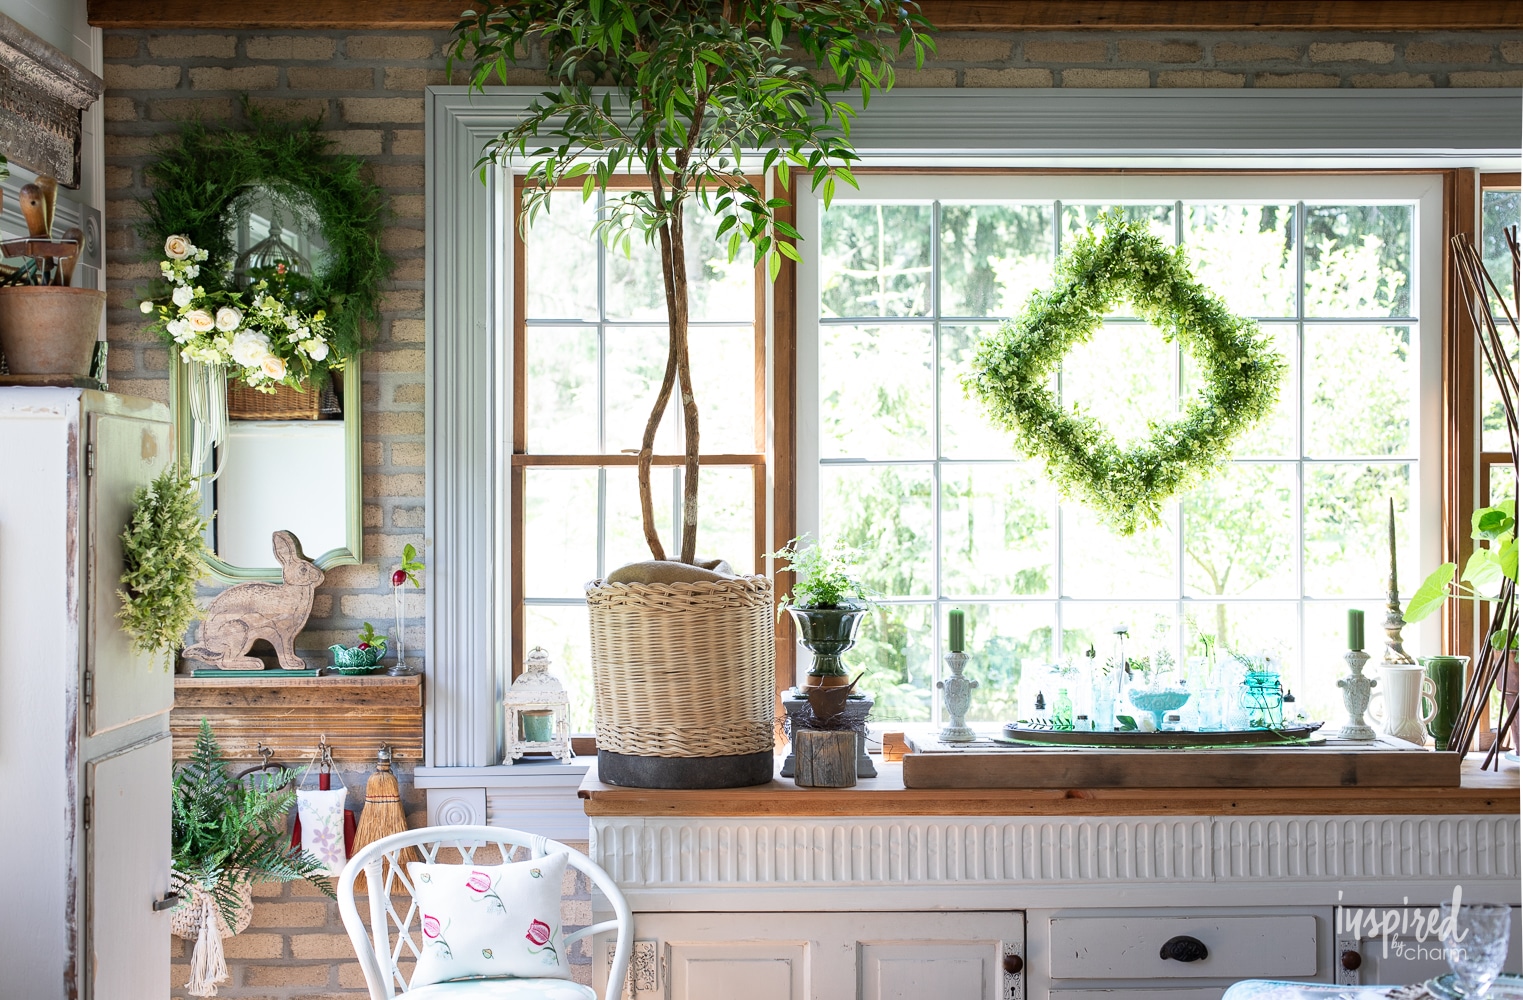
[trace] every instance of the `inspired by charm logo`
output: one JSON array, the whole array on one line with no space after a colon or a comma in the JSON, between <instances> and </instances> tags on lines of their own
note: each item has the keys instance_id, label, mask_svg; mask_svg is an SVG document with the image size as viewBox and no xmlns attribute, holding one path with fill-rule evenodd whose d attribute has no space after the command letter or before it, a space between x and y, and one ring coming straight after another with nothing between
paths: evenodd
<instances>
[{"instance_id":1,"label":"inspired by charm logo","mask_svg":"<svg viewBox=\"0 0 1523 1000\"><path fill-rule=\"evenodd\" d=\"M1405 896L1402 907L1376 908L1346 907L1341 904L1343 891L1339 890L1339 903L1335 911L1336 934L1340 937L1350 936L1357 939L1380 940L1383 959L1447 961L1455 952L1464 955L1464 941L1469 931L1457 928L1457 919L1462 901L1462 886L1456 885L1448 908L1410 906Z\"/></svg>"}]
</instances>

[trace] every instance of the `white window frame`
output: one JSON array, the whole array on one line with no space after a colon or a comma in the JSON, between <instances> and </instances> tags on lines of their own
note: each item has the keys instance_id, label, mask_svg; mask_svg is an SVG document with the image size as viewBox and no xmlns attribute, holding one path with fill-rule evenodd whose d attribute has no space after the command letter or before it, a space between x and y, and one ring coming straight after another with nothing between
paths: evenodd
<instances>
[{"instance_id":1,"label":"white window frame","mask_svg":"<svg viewBox=\"0 0 1523 1000\"><path fill-rule=\"evenodd\" d=\"M870 174L859 177L859 189L836 190L835 203L882 202L930 204L934 201L1048 203L1056 201L1153 204L1206 201L1293 204L1413 203L1412 264L1416 292L1410 317L1418 329L1413 343L1419 383L1412 415L1417 471L1410 506L1416 511L1418 566L1431 567L1441 562L1443 534L1443 409L1442 358L1443 180L1437 173L1391 173L1367 175L1238 172L1141 175L1110 173L1072 174L918 172L913 174ZM819 421L819 254L806 252L798 269L797 418L797 529L822 538ZM1304 608L1318 599L1303 598L1299 572L1305 546L1297 558L1297 593L1294 598L1223 597L1220 601L1296 605L1297 634L1291 647L1302 651L1294 667L1287 664L1287 685L1296 692L1308 688L1312 670L1322 677L1342 667L1333 651L1304 650ZM1013 603L1058 605L1053 642L1060 645L1064 627L1063 607L1078 604L1155 603L1142 598L1071 598L1062 594L1063 529L1059 518L1054 523L1054 565L1058 568L1050 596L1015 598ZM958 604L990 604L988 597L947 598L935 593L893 602L932 606L931 685L943 677L940 651L945 648L943 609ZM818 198L805 193L798 197L798 227L808 245L819 246L822 205ZM1409 627L1404 635L1411 650L1437 648L1439 621L1432 618ZM1378 592L1320 599L1328 604L1367 603L1382 595ZM1187 614L1192 599L1158 599L1159 610ZM1176 522L1177 584L1183 594L1183 533ZM1304 394L1297 390L1296 440L1299 447L1304 416ZM1304 527L1303 493L1295 491L1298 544ZM1369 649L1378 651L1383 639L1378 622L1370 622ZM1302 470L1317 462L1299 453L1282 460ZM941 725L941 700L931 698L931 725ZM935 565L940 565L941 525L935 522ZM939 456L917 464L959 464L959 459ZM1402 579L1404 598L1419 581ZM1192 603L1203 606L1219 602L1200 597ZM1301 364L1295 364L1295 377L1302 378ZM939 380L932 372L934 395Z\"/></svg>"}]
</instances>

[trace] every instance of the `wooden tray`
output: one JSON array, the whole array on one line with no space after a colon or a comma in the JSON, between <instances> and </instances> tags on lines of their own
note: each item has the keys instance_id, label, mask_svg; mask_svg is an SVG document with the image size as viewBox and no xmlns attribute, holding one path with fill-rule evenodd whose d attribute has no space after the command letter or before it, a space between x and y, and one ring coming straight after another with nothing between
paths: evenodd
<instances>
[{"instance_id":1,"label":"wooden tray","mask_svg":"<svg viewBox=\"0 0 1523 1000\"><path fill-rule=\"evenodd\" d=\"M1260 788L1367 787L1459 787L1461 756L1451 752L1434 752L1386 736L1373 743L1350 743L1329 739L1320 742L1268 747L1227 747L1175 749L1016 746L984 738L964 745L912 740L902 762L906 788Z\"/></svg>"},{"instance_id":2,"label":"wooden tray","mask_svg":"<svg viewBox=\"0 0 1523 1000\"><path fill-rule=\"evenodd\" d=\"M1276 730L1260 729L1202 732L1177 730L1171 731L1150 731L1134 730L1106 732L1083 730L1036 729L1009 722L1002 728L1003 737L992 737L993 742L1024 747L1067 747L1074 746L1096 748L1218 748L1234 746L1301 745L1312 739L1323 724L1316 722L1307 724L1292 724Z\"/></svg>"}]
</instances>

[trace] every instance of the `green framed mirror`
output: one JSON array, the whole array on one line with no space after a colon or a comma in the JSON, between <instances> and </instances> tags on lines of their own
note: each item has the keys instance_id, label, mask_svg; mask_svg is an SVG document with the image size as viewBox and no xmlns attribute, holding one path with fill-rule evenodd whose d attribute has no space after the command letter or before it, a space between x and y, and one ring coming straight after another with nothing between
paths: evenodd
<instances>
[{"instance_id":1,"label":"green framed mirror","mask_svg":"<svg viewBox=\"0 0 1523 1000\"><path fill-rule=\"evenodd\" d=\"M363 562L361 356L351 357L333 379L338 414L322 414L316 419L269 420L231 415L221 473L214 479L202 480L202 512L207 521L205 562L210 576L222 582L278 581L282 575L270 545L274 530L291 530L302 542L304 553L322 569ZM183 467L194 468L194 427L189 403L190 365L176 364L172 374L169 396L177 459Z\"/></svg>"},{"instance_id":2,"label":"green framed mirror","mask_svg":"<svg viewBox=\"0 0 1523 1000\"><path fill-rule=\"evenodd\" d=\"M161 279L151 283L140 306L171 351L170 399L178 460L197 478L206 530L209 575L226 582L281 579L270 538L276 529L294 532L307 555L322 569L363 562L361 360L367 334L378 323L381 288L393 266L379 239L387 212L385 197L356 156L332 153L318 121L274 121L245 105L242 122L210 128L192 121L161 141L157 158L144 169L152 194L143 201L142 236L160 259Z\"/></svg>"}]
</instances>

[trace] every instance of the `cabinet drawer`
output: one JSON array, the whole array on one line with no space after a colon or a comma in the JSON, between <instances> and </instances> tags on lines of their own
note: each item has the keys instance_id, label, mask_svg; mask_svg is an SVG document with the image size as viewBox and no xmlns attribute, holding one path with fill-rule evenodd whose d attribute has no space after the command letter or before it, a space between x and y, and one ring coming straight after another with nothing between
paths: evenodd
<instances>
[{"instance_id":1,"label":"cabinet drawer","mask_svg":"<svg viewBox=\"0 0 1523 1000\"><path fill-rule=\"evenodd\" d=\"M1317 974L1317 934L1316 917L1308 915L1225 916L1148 916L1055 918L1050 921L1050 968L1053 979L1292 978ZM1161 957L1160 948L1179 935L1193 938L1205 947L1205 957L1190 962Z\"/></svg>"}]
</instances>

